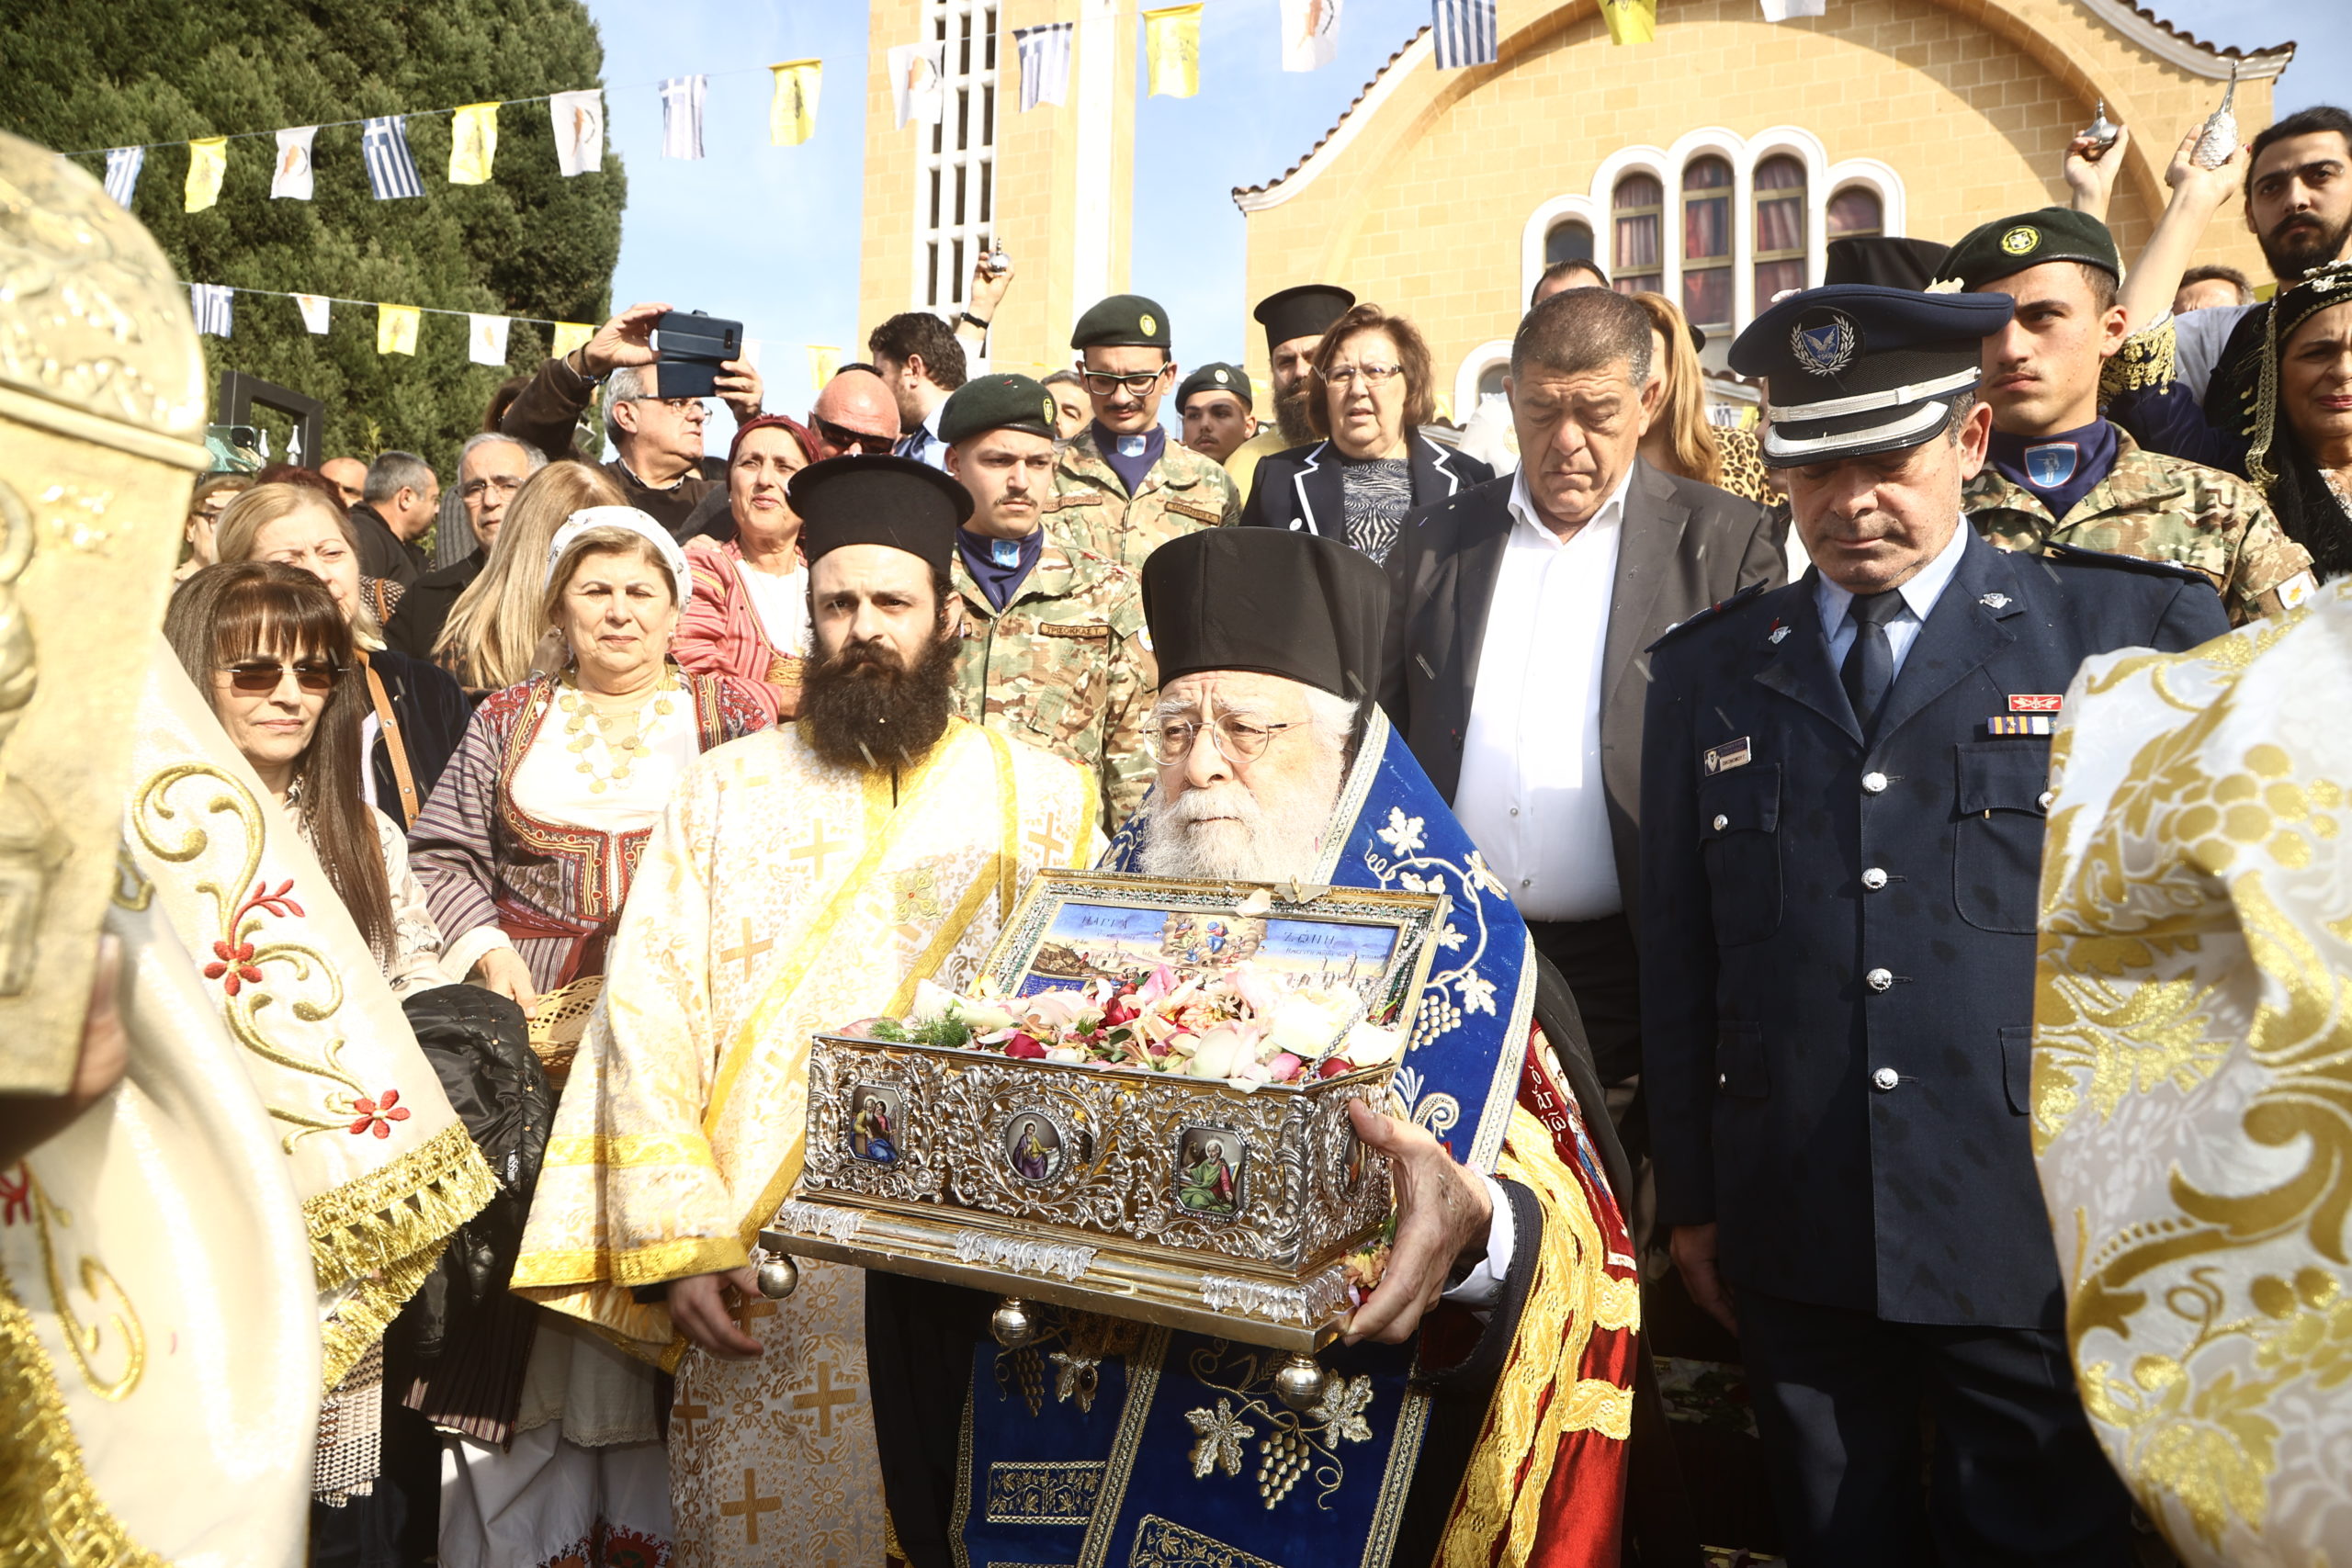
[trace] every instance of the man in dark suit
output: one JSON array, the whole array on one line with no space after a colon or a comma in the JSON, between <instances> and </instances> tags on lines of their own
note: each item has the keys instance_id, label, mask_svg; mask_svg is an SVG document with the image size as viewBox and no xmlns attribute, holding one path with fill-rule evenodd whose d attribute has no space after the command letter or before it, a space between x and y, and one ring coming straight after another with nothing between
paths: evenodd
<instances>
[{"instance_id":1,"label":"man in dark suit","mask_svg":"<svg viewBox=\"0 0 2352 1568\"><path fill-rule=\"evenodd\" d=\"M1469 487L1408 518L1386 564L1393 587L1379 700L1526 918L1535 946L1561 970L1576 998L1630 1154L1645 1147L1633 1098L1641 1058L1633 908L1637 886L1642 725L1648 669L1643 649L1676 623L1749 585L1783 582L1786 566L1764 509L1722 491L1652 468L1636 453L1662 392L1651 375L1651 326L1638 304L1605 289L1584 288L1550 296L1525 316L1515 339L1508 391L1523 461L1517 474Z\"/></svg>"},{"instance_id":2,"label":"man in dark suit","mask_svg":"<svg viewBox=\"0 0 2352 1568\"><path fill-rule=\"evenodd\" d=\"M2132 1561L2127 1498L2094 1442L2067 1364L2059 1268L2028 1141L2036 916L2052 713L2084 657L2126 646L2184 649L2227 629L2211 586L2186 569L2065 550L2041 559L1996 551L1963 523L1961 486L1984 461L1992 412L1974 400L1980 340L2008 320L2006 295L1931 295L1858 284L1813 289L1765 312L1732 348L1734 368L1770 378L1764 458L1783 469L1813 571L1783 590L1742 595L1655 644L1643 766L1642 1019L1659 1221L1691 1297L1738 1332L1781 1523L1795 1563L2123 1564ZM1921 1404L1934 1418L1934 1472L1922 1491Z\"/></svg>"}]
</instances>

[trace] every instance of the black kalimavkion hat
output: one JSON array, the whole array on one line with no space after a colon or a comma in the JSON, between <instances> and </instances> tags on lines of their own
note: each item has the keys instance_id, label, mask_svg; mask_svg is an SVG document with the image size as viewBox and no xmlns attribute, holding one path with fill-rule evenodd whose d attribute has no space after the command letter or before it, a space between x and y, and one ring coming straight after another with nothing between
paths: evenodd
<instances>
[{"instance_id":1,"label":"black kalimavkion hat","mask_svg":"<svg viewBox=\"0 0 2352 1568\"><path fill-rule=\"evenodd\" d=\"M1224 527L1184 534L1156 547L1143 565L1142 596L1161 684L1203 671L1251 671L1288 677L1357 703L1371 697L1375 686L1388 598L1387 576L1367 556L1343 543L1309 533L1264 528Z\"/></svg>"}]
</instances>

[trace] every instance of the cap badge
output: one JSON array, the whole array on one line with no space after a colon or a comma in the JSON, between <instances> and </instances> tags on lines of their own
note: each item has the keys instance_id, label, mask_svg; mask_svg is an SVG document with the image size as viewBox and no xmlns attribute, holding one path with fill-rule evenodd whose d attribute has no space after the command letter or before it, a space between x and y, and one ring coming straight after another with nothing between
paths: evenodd
<instances>
[{"instance_id":1,"label":"cap badge","mask_svg":"<svg viewBox=\"0 0 2352 1568\"><path fill-rule=\"evenodd\" d=\"M1138 323L1139 331L1148 335L1157 333L1158 324L1153 315L1148 311L1139 315Z\"/></svg>"},{"instance_id":2,"label":"cap badge","mask_svg":"<svg viewBox=\"0 0 2352 1568\"><path fill-rule=\"evenodd\" d=\"M1214 373L1214 380L1220 385L1229 384L1229 373L1222 368L1218 368Z\"/></svg>"},{"instance_id":3,"label":"cap badge","mask_svg":"<svg viewBox=\"0 0 2352 1568\"><path fill-rule=\"evenodd\" d=\"M1815 376L1834 375L1851 363L1860 345L1860 333L1854 321L1841 312L1830 311L1819 325L1806 325L1801 321L1792 333L1791 348L1800 367Z\"/></svg>"},{"instance_id":4,"label":"cap badge","mask_svg":"<svg viewBox=\"0 0 2352 1568\"><path fill-rule=\"evenodd\" d=\"M1048 425L1056 424L1058 412L1055 399L1048 393L1043 400L1042 407L1043 418Z\"/></svg>"},{"instance_id":5,"label":"cap badge","mask_svg":"<svg viewBox=\"0 0 2352 1568\"><path fill-rule=\"evenodd\" d=\"M2030 226L2018 226L2005 232L2000 239L2000 246L2005 254L2014 256L2027 254L2037 249L2041 243L2041 235L2036 228Z\"/></svg>"}]
</instances>

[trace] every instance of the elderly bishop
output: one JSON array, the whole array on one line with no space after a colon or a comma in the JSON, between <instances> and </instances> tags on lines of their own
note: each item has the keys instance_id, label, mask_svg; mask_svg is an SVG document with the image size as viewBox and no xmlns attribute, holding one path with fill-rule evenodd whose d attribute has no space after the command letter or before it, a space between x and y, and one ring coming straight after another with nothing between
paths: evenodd
<instances>
[{"instance_id":1,"label":"elderly bishop","mask_svg":"<svg viewBox=\"0 0 2352 1568\"><path fill-rule=\"evenodd\" d=\"M876 1423L897 1540L913 1568L989 1562L1471 1563L1563 1567L1618 1562L1636 1359L1637 1283L1610 1172L1623 1173L1566 987L1542 971L1524 925L1447 807L1370 698L1388 587L1378 568L1346 546L1305 533L1220 528L1171 538L1143 566L1143 600L1164 683L1148 729L1158 769L1151 794L1113 842L1105 868L1163 876L1442 892L1450 903L1387 1117L1354 1107L1358 1135L1390 1157L1399 1216L1387 1268L1338 1345L1323 1352L1320 1402L1293 1412L1273 1387L1281 1358L1242 1343L1049 1309L1040 1339L1005 1352L985 1335L985 1297L881 1273L868 1283Z\"/></svg>"},{"instance_id":2,"label":"elderly bishop","mask_svg":"<svg viewBox=\"0 0 2352 1568\"><path fill-rule=\"evenodd\" d=\"M795 1298L773 1306L754 1292L747 1247L799 1171L809 1037L847 1019L907 1009L918 981L967 985L1027 878L1043 867L1083 864L1100 810L1092 776L1075 765L954 716L955 621L948 565L971 498L949 477L909 459L868 457L821 461L795 477L789 500L804 520L815 647L798 721L712 750L687 773L649 844L556 1123L514 1280L521 1293L596 1325L677 1372L669 1438L678 1563L879 1562L886 1534L868 1386L863 1275L813 1264Z\"/></svg>"}]
</instances>

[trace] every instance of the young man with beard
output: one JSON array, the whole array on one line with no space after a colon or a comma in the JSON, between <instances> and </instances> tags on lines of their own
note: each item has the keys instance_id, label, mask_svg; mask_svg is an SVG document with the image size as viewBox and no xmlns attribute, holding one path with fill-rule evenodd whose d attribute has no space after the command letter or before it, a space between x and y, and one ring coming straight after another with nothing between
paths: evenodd
<instances>
[{"instance_id":1,"label":"young man with beard","mask_svg":"<svg viewBox=\"0 0 2352 1568\"><path fill-rule=\"evenodd\" d=\"M1352 1106L1354 1132L1388 1161L1399 1211L1386 1272L1321 1361L1322 1399L1291 1416L1270 1386L1278 1359L1245 1344L1040 1307L1043 1335L1021 1353L1060 1373L1036 1404L1005 1395L985 1296L880 1273L869 1280L876 1418L898 1547L915 1568L987 1562L1268 1561L1296 1564L1487 1560L1504 1534L1546 1568L1593 1568L1618 1562L1636 1362L1636 1286L1611 1184L1623 1175L1570 1004L1533 958L1524 926L1444 804L1364 694L1376 675L1387 585L1369 559L1338 541L1280 530L1220 529L1163 545L1142 572L1146 606L1165 681L1154 716L1156 795L1114 840L1102 870L1444 893L1450 901L1390 1116ZM1281 1224L1283 1188L1245 1176L1234 1192L1241 1225ZM1558 1389L1548 1420L1505 1415L1498 1390ZM998 1478L1052 1470L1087 1483L1003 1487ZM1695 1543L1679 1559L1646 1536L1644 1561L1696 1561ZM1284 1444L1316 1469L1259 1463Z\"/></svg>"},{"instance_id":2,"label":"young man with beard","mask_svg":"<svg viewBox=\"0 0 2352 1568\"><path fill-rule=\"evenodd\" d=\"M1981 396L1994 412L1987 461L1964 488L1963 500L1976 531L2002 548L2041 552L2052 542L2189 566L2213 581L2234 625L2298 605L2316 586L2307 551L2285 535L2258 491L2240 479L2182 458L2143 450L2130 434L2098 414L2101 368L2124 340L2124 312L2116 300L2121 262L2109 230L2098 218L2064 208L2049 208L1982 224L1951 248L1941 271L1967 291L2004 294L2015 301L2012 320L1983 341Z\"/></svg>"},{"instance_id":3,"label":"young man with beard","mask_svg":"<svg viewBox=\"0 0 2352 1568\"><path fill-rule=\"evenodd\" d=\"M747 1247L778 1207L797 1169L809 1035L864 1016L906 1010L918 980L967 986L1028 878L1044 866L1083 864L1099 818L1093 779L1074 764L954 716L955 616L946 575L969 496L946 475L911 459L866 456L812 464L789 487L808 558L814 648L798 721L710 751L688 771L649 842L549 1145L514 1282L527 1297L594 1324L678 1374L669 1433L672 1501L680 1560L712 1565L880 1561L886 1538L865 1350L863 1274L815 1264L790 1302L771 1307L756 1298Z\"/></svg>"},{"instance_id":4,"label":"young man with beard","mask_svg":"<svg viewBox=\"0 0 2352 1568\"><path fill-rule=\"evenodd\" d=\"M1141 735L1157 672L1145 639L1139 590L1132 573L1098 556L1067 547L1043 527L1044 505L1054 491L1055 400L1044 385L1024 376L995 373L967 383L949 398L936 415L946 469L972 496L972 513L957 532L952 591L961 619L955 688L961 716L1046 749L1090 769L1100 781L1104 831L1113 831L1139 803L1150 782L1150 761Z\"/></svg>"},{"instance_id":5,"label":"young man with beard","mask_svg":"<svg viewBox=\"0 0 2352 1568\"><path fill-rule=\"evenodd\" d=\"M1317 391L1311 368L1323 333L1356 302L1350 290L1328 285L1307 284L1281 290L1261 301L1252 315L1266 332L1270 378L1274 396L1274 419L1261 423L1258 434L1225 457L1226 468L1245 499L1249 495L1258 461L1265 456L1314 443L1317 439L1309 423L1306 401Z\"/></svg>"}]
</instances>

